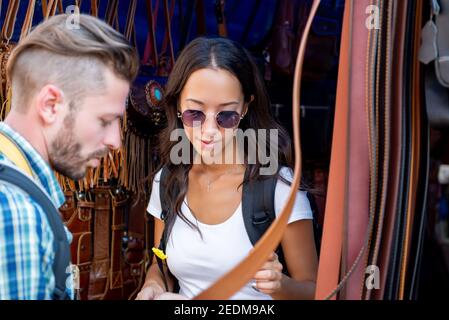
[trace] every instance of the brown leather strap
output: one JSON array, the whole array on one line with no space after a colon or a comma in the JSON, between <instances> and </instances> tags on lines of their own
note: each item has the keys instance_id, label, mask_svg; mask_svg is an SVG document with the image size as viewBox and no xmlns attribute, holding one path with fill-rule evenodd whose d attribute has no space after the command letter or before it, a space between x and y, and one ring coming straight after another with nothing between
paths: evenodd
<instances>
[{"instance_id":1,"label":"brown leather strap","mask_svg":"<svg viewBox=\"0 0 449 320\"><path fill-rule=\"evenodd\" d=\"M145 65L158 66L158 54L155 28L156 30L157 16L158 10L159 0L157 0L156 4L156 8L153 12L152 1L150 0L146 0L148 28L149 28L146 45L142 62Z\"/></svg>"},{"instance_id":2,"label":"brown leather strap","mask_svg":"<svg viewBox=\"0 0 449 320\"><path fill-rule=\"evenodd\" d=\"M346 254L341 261L347 266L341 268L343 273L347 273L357 257L364 244L368 223L369 214L360 214L369 212L369 156L367 118L367 108L361 107L361 102L367 102L367 96L365 88L366 70L366 45L351 45L351 71L349 105L350 118L349 131L350 147L348 181L348 213L345 220L345 228L344 239L347 245L343 245L343 250ZM360 262L347 282L344 293L339 296L348 300L361 299L360 283L362 283L365 276L365 267ZM371 0L359 0L354 2L353 26L366 22L366 8L371 4ZM368 39L368 28L353 28L352 44L366 44Z\"/></svg>"},{"instance_id":3,"label":"brown leather strap","mask_svg":"<svg viewBox=\"0 0 449 320\"><path fill-rule=\"evenodd\" d=\"M324 222L317 281L315 298L320 300L326 298L337 286L339 278L342 244L342 238L343 218L345 209L345 194L347 171L348 110L349 74L348 70L350 66L350 41L352 5L352 1L346 2L343 22L343 26L341 44L338 86L335 113L334 128L331 159L329 174L328 192L326 202L326 213Z\"/></svg>"},{"instance_id":4,"label":"brown leather strap","mask_svg":"<svg viewBox=\"0 0 449 320\"><path fill-rule=\"evenodd\" d=\"M391 253L393 241L393 233L396 215L397 215L399 186L401 167L401 146L403 143L401 134L402 130L401 111L403 103L403 84L404 78L403 74L404 68L404 58L407 8L409 4L408 0L398 2L396 27L395 29L393 62L394 72L393 70L394 78L392 91L398 94L393 95L392 116L392 137L391 142L392 146L391 153L391 175L387 203L387 207L383 237L383 245L380 253L378 262L379 270L388 270L391 259ZM380 289L373 292L371 298L380 300L384 298L387 276L388 272L380 272Z\"/></svg>"},{"instance_id":5,"label":"brown leather strap","mask_svg":"<svg viewBox=\"0 0 449 320\"><path fill-rule=\"evenodd\" d=\"M45 18L48 8L47 0L41 0L42 14L44 18Z\"/></svg>"},{"instance_id":6,"label":"brown leather strap","mask_svg":"<svg viewBox=\"0 0 449 320\"><path fill-rule=\"evenodd\" d=\"M391 166L391 138L392 134L391 125L391 121L392 97L391 92L393 73L393 68L392 64L393 58L393 24L396 18L392 0L385 3L386 24L381 27L384 33L382 37L384 45L382 52L384 53L383 62L382 64L383 68L379 77L381 84L383 81L383 89L381 93L383 97L383 104L379 107L383 110L379 113L383 115L383 119L378 120L383 122L383 150L380 150L383 158L381 162L382 166L379 173L380 180L379 208L377 220L376 232L373 235L373 242L371 250L369 265L378 265L378 257L381 250L382 238L385 219L387 212L387 204L388 188L392 185L389 183ZM365 299L371 299L372 289L367 289Z\"/></svg>"},{"instance_id":7,"label":"brown leather strap","mask_svg":"<svg viewBox=\"0 0 449 320\"><path fill-rule=\"evenodd\" d=\"M132 38L133 34L135 31L135 17L137 6L137 0L130 0L130 2L127 15L126 25L124 34L126 38L127 38L129 42L132 42Z\"/></svg>"},{"instance_id":8,"label":"brown leather strap","mask_svg":"<svg viewBox=\"0 0 449 320\"><path fill-rule=\"evenodd\" d=\"M225 1L223 0L217 0L215 6L217 23L218 27L218 32L219 36L223 37L227 37L228 35L226 24L225 14L224 13L225 5Z\"/></svg>"},{"instance_id":9,"label":"brown leather strap","mask_svg":"<svg viewBox=\"0 0 449 320\"><path fill-rule=\"evenodd\" d=\"M417 188L419 176L420 156L419 156L421 141L421 122L420 118L421 98L420 83L421 79L420 64L418 57L420 42L420 34L422 26L422 14L415 15L413 43L413 52L412 95L412 148L411 152L410 181L408 186L409 190L409 195L406 220L403 254L400 273L399 299L403 300L405 296L406 279L407 275L407 269L411 253L410 248L412 237L414 219L417 196ZM416 12L422 12L423 8L423 0L416 0Z\"/></svg>"},{"instance_id":10,"label":"brown leather strap","mask_svg":"<svg viewBox=\"0 0 449 320\"><path fill-rule=\"evenodd\" d=\"M46 4L46 9L44 17L44 20L46 20L50 17L55 15L56 14L56 10L59 9L59 12L62 13L64 9L63 8L62 0L49 0L48 4Z\"/></svg>"},{"instance_id":11,"label":"brown leather strap","mask_svg":"<svg viewBox=\"0 0 449 320\"><path fill-rule=\"evenodd\" d=\"M95 201L94 227L93 231L94 235L94 245L92 267L90 278L89 291L89 299L103 299L108 289L110 257L110 195L108 187L99 187L94 189Z\"/></svg>"},{"instance_id":12,"label":"brown leather strap","mask_svg":"<svg viewBox=\"0 0 449 320\"><path fill-rule=\"evenodd\" d=\"M2 29L2 42L8 44L12 37L13 37L14 29L18 11L20 4L20 0L16 0L18 1L9 1L9 2L5 18Z\"/></svg>"},{"instance_id":13,"label":"brown leather strap","mask_svg":"<svg viewBox=\"0 0 449 320\"><path fill-rule=\"evenodd\" d=\"M31 30L35 7L36 0L30 0L28 6L26 13L26 14L22 27L20 37L20 39L23 39Z\"/></svg>"},{"instance_id":14,"label":"brown leather strap","mask_svg":"<svg viewBox=\"0 0 449 320\"><path fill-rule=\"evenodd\" d=\"M171 65L172 66L174 65L175 59L171 29L171 21L174 13L175 5L175 0L172 0L172 1L169 8L168 0L164 0L164 7L165 27L166 27L164 39L162 46L161 53L161 55L164 55L167 49L167 46L169 46L170 53Z\"/></svg>"},{"instance_id":15,"label":"brown leather strap","mask_svg":"<svg viewBox=\"0 0 449 320\"><path fill-rule=\"evenodd\" d=\"M98 17L98 0L91 0L91 15L95 17Z\"/></svg>"},{"instance_id":16,"label":"brown leather strap","mask_svg":"<svg viewBox=\"0 0 449 320\"><path fill-rule=\"evenodd\" d=\"M106 11L106 15L105 19L108 24L112 26L113 26L116 20L118 14L118 10L119 0L109 0L108 3Z\"/></svg>"},{"instance_id":17,"label":"brown leather strap","mask_svg":"<svg viewBox=\"0 0 449 320\"><path fill-rule=\"evenodd\" d=\"M312 22L321 0L314 0L311 10L299 49L295 72L293 91L293 125L294 135L295 157L294 175L288 199L278 218L272 223L270 227L263 236L256 244L253 250L249 253L248 257L221 278L210 287L198 295L193 299L226 299L230 297L248 282L258 270L266 261L266 257L275 250L281 240L294 204L301 177L301 162L300 139L299 120L301 79L305 49Z\"/></svg>"},{"instance_id":18,"label":"brown leather strap","mask_svg":"<svg viewBox=\"0 0 449 320\"><path fill-rule=\"evenodd\" d=\"M123 288L122 258L122 239L124 228L124 224L123 217L125 213L125 208L128 203L128 199L126 195L121 193L113 194L111 192L112 204L111 246L111 255L110 274L109 289L112 290L116 289Z\"/></svg>"}]
</instances>

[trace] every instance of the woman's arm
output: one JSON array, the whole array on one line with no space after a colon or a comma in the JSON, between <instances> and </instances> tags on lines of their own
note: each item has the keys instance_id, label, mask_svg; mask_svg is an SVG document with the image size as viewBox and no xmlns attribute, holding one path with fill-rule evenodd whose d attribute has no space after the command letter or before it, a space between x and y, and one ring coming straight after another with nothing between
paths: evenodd
<instances>
[{"instance_id":1,"label":"woman's arm","mask_svg":"<svg viewBox=\"0 0 449 320\"><path fill-rule=\"evenodd\" d=\"M277 260L277 258L267 262L260 271L256 275L257 290L271 295L275 299L280 299L284 300L293 299L298 300L302 299L309 300L314 299L316 278L317 276L318 262L313 233L312 220L299 220L288 225L285 232L281 243L285 260L287 266L282 266L288 269L290 277L281 273L281 268Z\"/></svg>"},{"instance_id":2,"label":"woman's arm","mask_svg":"<svg viewBox=\"0 0 449 320\"><path fill-rule=\"evenodd\" d=\"M137 297L138 300L151 300L163 293L166 292L163 277L157 264L157 259L154 255L152 263L150 267L147 272L146 278L143 286ZM164 227L164 222L158 219L155 219L154 228L154 239L155 247L158 247ZM170 275L166 274L167 278L167 284L171 293L173 291L174 283L173 279Z\"/></svg>"}]
</instances>

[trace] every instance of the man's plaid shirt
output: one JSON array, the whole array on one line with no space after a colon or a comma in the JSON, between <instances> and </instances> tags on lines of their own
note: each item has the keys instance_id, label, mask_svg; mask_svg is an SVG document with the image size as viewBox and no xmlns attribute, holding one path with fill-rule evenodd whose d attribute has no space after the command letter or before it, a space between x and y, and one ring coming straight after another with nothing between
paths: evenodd
<instances>
[{"instance_id":1,"label":"man's plaid shirt","mask_svg":"<svg viewBox=\"0 0 449 320\"><path fill-rule=\"evenodd\" d=\"M55 284L55 278L52 268L55 255L53 245L53 233L46 216L39 204L35 202L23 191L15 186L0 182L0 300L34 299L32 300L51 299ZM65 201L64 195L56 178L49 165L31 145L31 144L5 123L0 123L0 131L13 139L22 150L30 164L37 180L50 197L55 207L59 208ZM4 155L0 151L0 161L5 161L12 164ZM70 241L72 237L66 228L66 230ZM72 289L69 289L69 295L73 297Z\"/></svg>"}]
</instances>

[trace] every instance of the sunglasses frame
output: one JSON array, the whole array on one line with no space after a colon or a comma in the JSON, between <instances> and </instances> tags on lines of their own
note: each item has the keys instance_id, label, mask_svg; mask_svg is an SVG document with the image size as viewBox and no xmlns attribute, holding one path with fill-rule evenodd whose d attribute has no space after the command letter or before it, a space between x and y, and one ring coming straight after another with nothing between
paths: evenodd
<instances>
[{"instance_id":1,"label":"sunglasses frame","mask_svg":"<svg viewBox=\"0 0 449 320\"><path fill-rule=\"evenodd\" d=\"M245 116L240 114L236 111L232 111L230 112L234 112L239 115L239 121L236 125L236 126L228 128L224 127L219 124L217 119L218 115L222 112L231 111L230 110L226 110L222 111L216 112L214 116L216 124L221 128L226 129L231 129L237 127L240 122L244 117ZM187 111L194 111L203 113L206 117L204 121L207 119L207 117L206 113L200 110L191 109L187 109L182 112L178 111L177 113L177 117L180 118L184 125L188 126L189 127L196 127L194 126L190 126L184 122L182 118L183 114ZM204 122L202 122L201 124L202 126Z\"/></svg>"}]
</instances>

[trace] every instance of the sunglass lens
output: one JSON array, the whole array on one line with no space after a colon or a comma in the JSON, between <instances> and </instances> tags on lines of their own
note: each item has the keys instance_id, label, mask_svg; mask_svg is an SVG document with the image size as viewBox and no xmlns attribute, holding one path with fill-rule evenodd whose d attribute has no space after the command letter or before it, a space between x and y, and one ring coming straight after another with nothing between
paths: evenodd
<instances>
[{"instance_id":1,"label":"sunglass lens","mask_svg":"<svg viewBox=\"0 0 449 320\"><path fill-rule=\"evenodd\" d=\"M240 120L240 114L235 111L222 111L218 113L217 118L217 124L223 128L233 128L237 126Z\"/></svg>"},{"instance_id":2,"label":"sunglass lens","mask_svg":"<svg viewBox=\"0 0 449 320\"><path fill-rule=\"evenodd\" d=\"M202 125L204 122L206 117L204 113L202 111L196 110L187 110L182 113L182 120L184 124L190 127L194 127Z\"/></svg>"}]
</instances>

